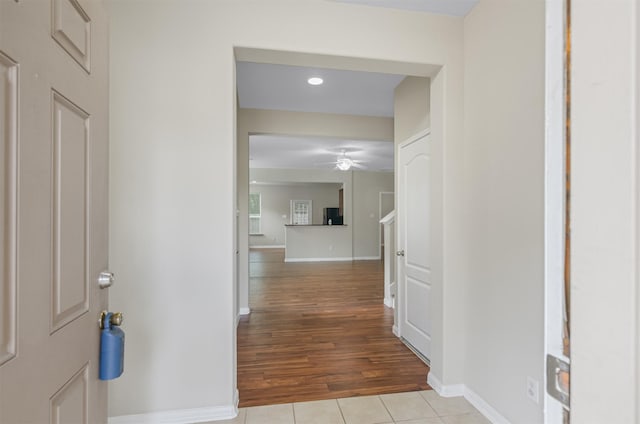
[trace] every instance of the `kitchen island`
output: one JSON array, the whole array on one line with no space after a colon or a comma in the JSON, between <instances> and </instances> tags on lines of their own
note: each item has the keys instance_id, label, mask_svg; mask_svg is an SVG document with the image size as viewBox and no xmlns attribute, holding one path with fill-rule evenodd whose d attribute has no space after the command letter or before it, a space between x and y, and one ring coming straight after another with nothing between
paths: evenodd
<instances>
[{"instance_id":1,"label":"kitchen island","mask_svg":"<svg viewBox=\"0 0 640 424\"><path fill-rule=\"evenodd\" d=\"M306 262L329 261L349 261L353 259L352 250L352 228L346 225L285 225L285 262Z\"/></svg>"}]
</instances>

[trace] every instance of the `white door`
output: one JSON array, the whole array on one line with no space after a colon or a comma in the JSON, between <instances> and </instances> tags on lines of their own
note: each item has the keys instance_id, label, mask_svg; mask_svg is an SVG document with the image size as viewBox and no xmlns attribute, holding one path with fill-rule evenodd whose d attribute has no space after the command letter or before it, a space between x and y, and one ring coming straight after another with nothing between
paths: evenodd
<instances>
[{"instance_id":1,"label":"white door","mask_svg":"<svg viewBox=\"0 0 640 424\"><path fill-rule=\"evenodd\" d=\"M423 133L399 145L398 162L398 201L396 212L398 235L397 249L398 257L398 334L422 355L429 360L431 350L432 294L431 267L432 269L430 229L431 211L431 176L430 137L429 133Z\"/></svg>"},{"instance_id":2,"label":"white door","mask_svg":"<svg viewBox=\"0 0 640 424\"><path fill-rule=\"evenodd\" d=\"M106 383L98 380L99 337L98 313L107 307L107 290L98 290L97 277L108 266L108 205L107 201L108 153L108 103L107 22L103 4L96 0L0 0L0 188L0 249L0 423L106 423Z\"/></svg>"}]
</instances>

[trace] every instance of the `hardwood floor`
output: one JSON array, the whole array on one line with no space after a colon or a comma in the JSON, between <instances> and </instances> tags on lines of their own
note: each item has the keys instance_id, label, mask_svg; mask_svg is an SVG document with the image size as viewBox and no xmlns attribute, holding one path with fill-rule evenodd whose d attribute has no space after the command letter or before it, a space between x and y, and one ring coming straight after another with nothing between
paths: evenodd
<instances>
[{"instance_id":1,"label":"hardwood floor","mask_svg":"<svg viewBox=\"0 0 640 424\"><path fill-rule=\"evenodd\" d=\"M251 314L241 318L238 330L238 383L241 407L392 393L429 389L426 380L429 368L392 334L393 311L383 306L383 267L380 261L329 262L323 263L283 263L284 251L279 249L262 249L250 251L250 300Z\"/></svg>"}]
</instances>

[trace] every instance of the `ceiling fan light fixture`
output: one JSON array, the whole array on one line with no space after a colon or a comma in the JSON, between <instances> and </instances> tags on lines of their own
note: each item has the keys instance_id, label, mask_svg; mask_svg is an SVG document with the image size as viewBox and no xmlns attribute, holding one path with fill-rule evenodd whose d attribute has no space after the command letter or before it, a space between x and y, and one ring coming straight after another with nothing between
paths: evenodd
<instances>
[{"instance_id":1,"label":"ceiling fan light fixture","mask_svg":"<svg viewBox=\"0 0 640 424\"><path fill-rule=\"evenodd\" d=\"M353 161L349 158L344 157L342 158L338 158L336 164L337 168L340 170L345 171L349 170L352 166L353 165Z\"/></svg>"}]
</instances>

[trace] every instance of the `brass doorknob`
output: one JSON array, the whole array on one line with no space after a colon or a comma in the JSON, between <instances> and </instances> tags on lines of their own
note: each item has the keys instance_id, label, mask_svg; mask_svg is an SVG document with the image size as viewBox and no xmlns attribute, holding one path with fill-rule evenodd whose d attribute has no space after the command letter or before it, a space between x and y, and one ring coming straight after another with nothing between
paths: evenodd
<instances>
[{"instance_id":1,"label":"brass doorknob","mask_svg":"<svg viewBox=\"0 0 640 424\"><path fill-rule=\"evenodd\" d=\"M116 312L111 315L110 320L111 325L115 326L119 326L122 324L123 320L123 314L120 312Z\"/></svg>"},{"instance_id":2,"label":"brass doorknob","mask_svg":"<svg viewBox=\"0 0 640 424\"><path fill-rule=\"evenodd\" d=\"M122 324L123 320L123 314L120 312L115 312L117 313L112 313L109 319L109 324L112 326L119 326ZM106 311L102 311L100 315L99 321L99 325L100 329L104 329L105 327L105 318L108 312Z\"/></svg>"}]
</instances>

